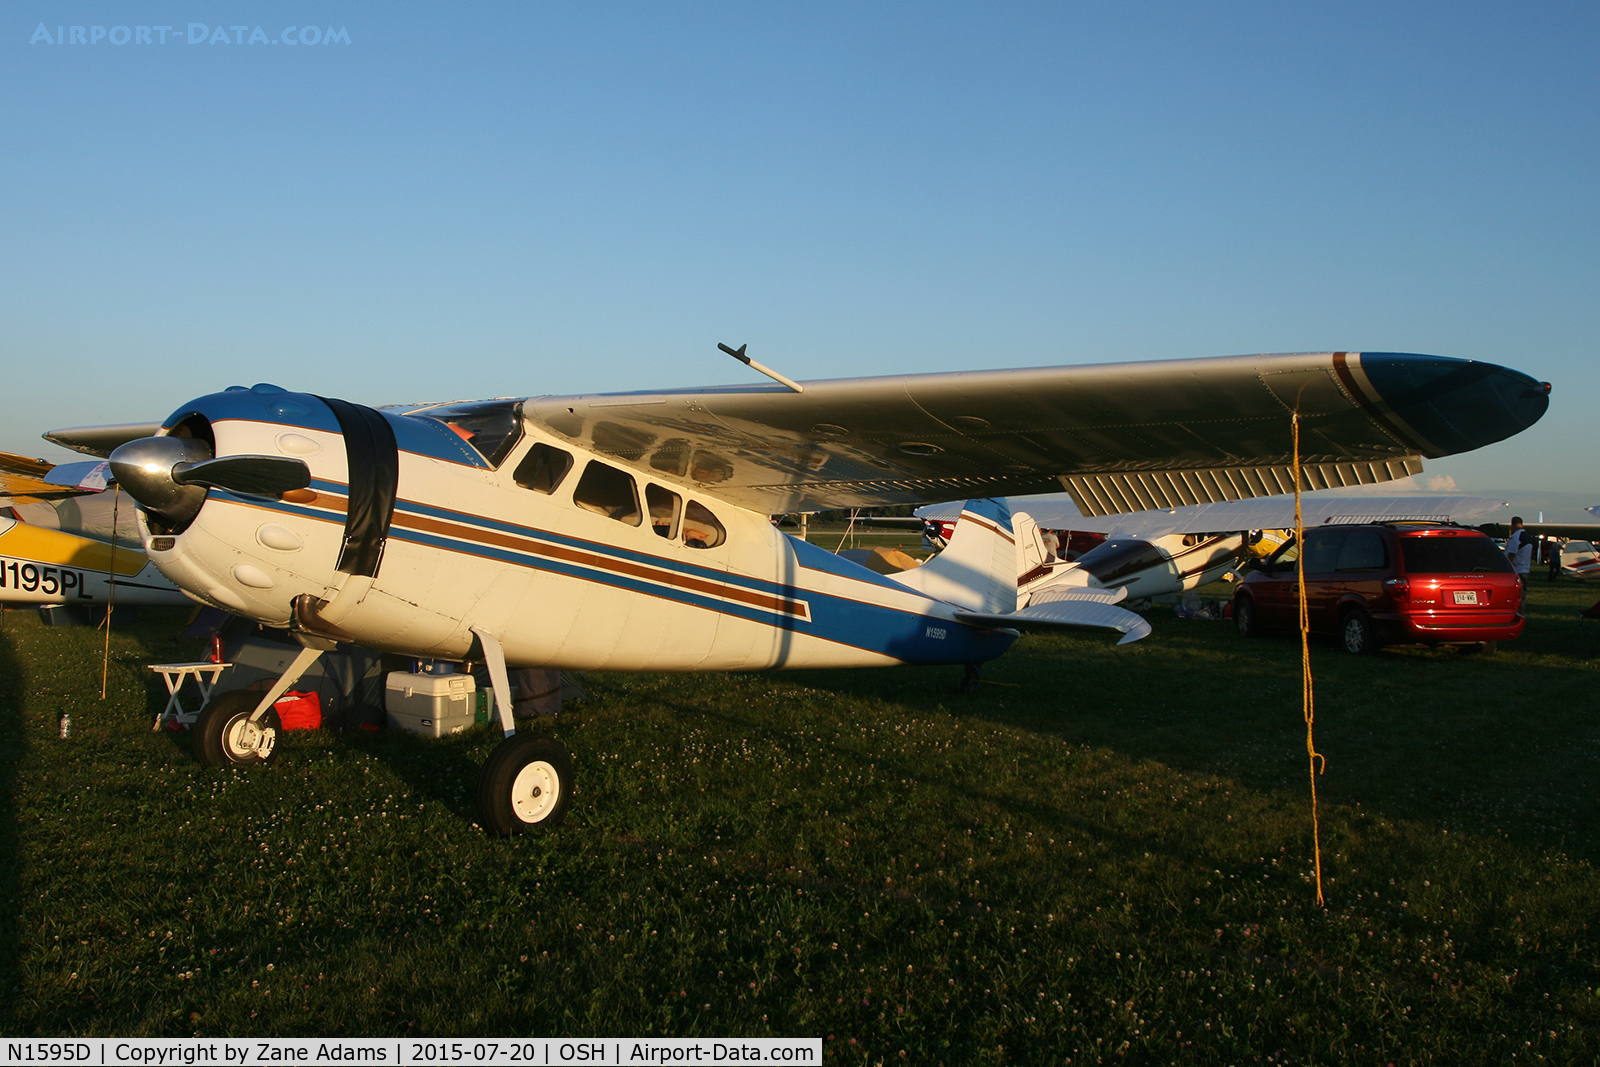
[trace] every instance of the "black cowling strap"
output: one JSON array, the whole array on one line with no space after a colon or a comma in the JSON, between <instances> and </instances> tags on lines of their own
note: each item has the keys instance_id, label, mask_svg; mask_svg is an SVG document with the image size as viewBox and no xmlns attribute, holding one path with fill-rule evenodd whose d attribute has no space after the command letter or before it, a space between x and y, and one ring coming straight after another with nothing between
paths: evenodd
<instances>
[{"instance_id":1,"label":"black cowling strap","mask_svg":"<svg viewBox=\"0 0 1600 1067\"><path fill-rule=\"evenodd\" d=\"M398 478L398 447L392 428L382 414L373 409L340 400L322 397L338 421L345 445L348 473L348 500L344 540L337 564L338 571L357 576L375 577L380 564L394 510Z\"/></svg>"}]
</instances>

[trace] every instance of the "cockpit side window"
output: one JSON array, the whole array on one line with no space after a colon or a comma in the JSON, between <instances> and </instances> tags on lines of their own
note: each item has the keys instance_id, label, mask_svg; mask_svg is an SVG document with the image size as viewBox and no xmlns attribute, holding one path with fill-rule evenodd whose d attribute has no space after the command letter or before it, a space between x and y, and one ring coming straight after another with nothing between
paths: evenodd
<instances>
[{"instance_id":1,"label":"cockpit side window","mask_svg":"<svg viewBox=\"0 0 1600 1067\"><path fill-rule=\"evenodd\" d=\"M726 530L712 512L694 500L690 500L687 505L683 523L683 536L685 546L693 548L711 548L722 544L726 539Z\"/></svg>"},{"instance_id":2,"label":"cockpit side window","mask_svg":"<svg viewBox=\"0 0 1600 1067\"><path fill-rule=\"evenodd\" d=\"M681 498L675 493L652 483L647 483L645 491L646 503L653 531L660 536L669 540L676 537L679 518L682 505Z\"/></svg>"},{"instance_id":3,"label":"cockpit side window","mask_svg":"<svg viewBox=\"0 0 1600 1067\"><path fill-rule=\"evenodd\" d=\"M443 422L495 468L499 468L522 436L521 400L495 400L445 405L413 413Z\"/></svg>"},{"instance_id":4,"label":"cockpit side window","mask_svg":"<svg viewBox=\"0 0 1600 1067\"><path fill-rule=\"evenodd\" d=\"M514 481L520 486L545 494L551 494L561 483L573 465L572 454L539 441L535 444L518 464L513 474Z\"/></svg>"},{"instance_id":5,"label":"cockpit side window","mask_svg":"<svg viewBox=\"0 0 1600 1067\"><path fill-rule=\"evenodd\" d=\"M640 525L642 517L634 481L627 473L596 460L590 460L574 491L573 502L581 507L634 526Z\"/></svg>"}]
</instances>

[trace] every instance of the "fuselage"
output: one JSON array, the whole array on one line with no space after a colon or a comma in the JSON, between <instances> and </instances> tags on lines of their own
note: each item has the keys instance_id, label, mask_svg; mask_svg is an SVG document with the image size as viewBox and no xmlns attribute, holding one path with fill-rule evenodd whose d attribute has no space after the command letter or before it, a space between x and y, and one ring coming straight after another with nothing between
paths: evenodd
<instances>
[{"instance_id":1,"label":"fuselage","mask_svg":"<svg viewBox=\"0 0 1600 1067\"><path fill-rule=\"evenodd\" d=\"M471 654L475 629L496 634L510 663L574 669L687 670L980 662L1002 653L1017 635L955 622L951 607L781 532L767 518L717 500L712 487L679 477L643 478L521 423L513 400L491 435L488 415L374 413L393 429L394 449L348 442L326 401L261 386L215 394L183 407L167 424L167 433L208 439L213 456L284 456L303 461L312 475L308 488L266 497L212 487L186 524L141 516L146 550L160 571L195 598L276 627L296 623L295 599L336 606L338 636L384 651L458 659ZM381 555L368 584L350 577L351 543L378 537ZM371 484L387 462L393 464L393 513L375 520Z\"/></svg>"},{"instance_id":2,"label":"fuselage","mask_svg":"<svg viewBox=\"0 0 1600 1067\"><path fill-rule=\"evenodd\" d=\"M1059 563L1033 578L1024 588L1032 594L1059 585L1076 585L1092 588L1126 588L1130 599L1188 591L1215 580L1237 565L1248 544L1245 533L1176 533L1140 539L1113 538L1098 545L1072 563Z\"/></svg>"}]
</instances>

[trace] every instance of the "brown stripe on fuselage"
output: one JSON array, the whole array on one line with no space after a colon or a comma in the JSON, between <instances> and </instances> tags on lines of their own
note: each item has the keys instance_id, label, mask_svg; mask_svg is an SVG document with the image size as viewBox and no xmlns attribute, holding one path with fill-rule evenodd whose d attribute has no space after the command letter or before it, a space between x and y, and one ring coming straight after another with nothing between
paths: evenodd
<instances>
[{"instance_id":1,"label":"brown stripe on fuselage","mask_svg":"<svg viewBox=\"0 0 1600 1067\"><path fill-rule=\"evenodd\" d=\"M662 568L618 559L599 553L538 541L528 538L397 511L392 525L467 541L500 547L656 582L678 588L740 602L764 609L794 615L809 621L809 606L804 600L793 600L704 579L695 578Z\"/></svg>"},{"instance_id":2,"label":"brown stripe on fuselage","mask_svg":"<svg viewBox=\"0 0 1600 1067\"><path fill-rule=\"evenodd\" d=\"M685 575L663 568L621 560L596 552L570 548L521 536L423 516L397 510L391 525L446 536L458 540L510 549L656 582L677 588L718 597L810 620L809 604L803 600L795 600ZM347 497L316 490L312 499L293 501L300 506L314 507L342 515L347 507ZM341 521L330 516L316 516L324 521ZM402 500L401 505L416 505L415 501Z\"/></svg>"}]
</instances>

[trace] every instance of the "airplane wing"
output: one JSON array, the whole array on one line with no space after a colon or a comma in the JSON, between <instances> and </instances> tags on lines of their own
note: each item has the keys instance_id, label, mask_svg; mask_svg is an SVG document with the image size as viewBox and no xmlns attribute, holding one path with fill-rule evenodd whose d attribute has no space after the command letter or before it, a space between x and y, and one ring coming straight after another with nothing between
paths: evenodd
<instances>
[{"instance_id":1,"label":"airplane wing","mask_svg":"<svg viewBox=\"0 0 1600 1067\"><path fill-rule=\"evenodd\" d=\"M106 457L120 445L157 434L161 429L160 423L76 427L49 431L42 436L53 443L85 454Z\"/></svg>"},{"instance_id":2,"label":"airplane wing","mask_svg":"<svg viewBox=\"0 0 1600 1067\"><path fill-rule=\"evenodd\" d=\"M1532 535L1543 535L1594 541L1600 539L1600 523L1576 523L1530 522L1524 524L1524 528ZM1507 522L1482 522L1478 528L1495 537L1503 538L1509 535L1510 527Z\"/></svg>"},{"instance_id":3,"label":"airplane wing","mask_svg":"<svg viewBox=\"0 0 1600 1067\"><path fill-rule=\"evenodd\" d=\"M1338 352L912 375L805 382L801 393L769 385L527 399L522 408L528 424L601 453L641 473L681 478L739 506L769 514L1066 490L1087 516L1273 495L1292 490L1291 411L1301 412L1304 485L1316 489L1381 482L1421 471L1420 459L1467 451L1510 436L1540 418L1547 405L1548 384L1493 364L1411 354Z\"/></svg>"},{"instance_id":4,"label":"airplane wing","mask_svg":"<svg viewBox=\"0 0 1600 1067\"><path fill-rule=\"evenodd\" d=\"M73 479L66 479L61 476L62 469L46 461L13 454L0 452L0 497L9 498L8 505L19 505L43 501L57 500L96 491L93 487L79 485L79 480L88 473L72 470ZM97 464L68 464L69 469L84 466L93 467Z\"/></svg>"},{"instance_id":5,"label":"airplane wing","mask_svg":"<svg viewBox=\"0 0 1600 1067\"><path fill-rule=\"evenodd\" d=\"M1293 528L1294 504L1292 495L1184 506L1178 508L1091 517L1084 516L1066 493L1007 499L1012 512L1027 512L1041 528L1101 533L1110 538L1148 539L1173 534ZM1472 525L1507 504L1492 498L1451 495L1411 495L1393 494L1335 495L1315 493L1302 495L1302 515L1306 525L1436 519ZM947 521L960 512L960 501L919 508L915 514L922 518Z\"/></svg>"}]
</instances>

